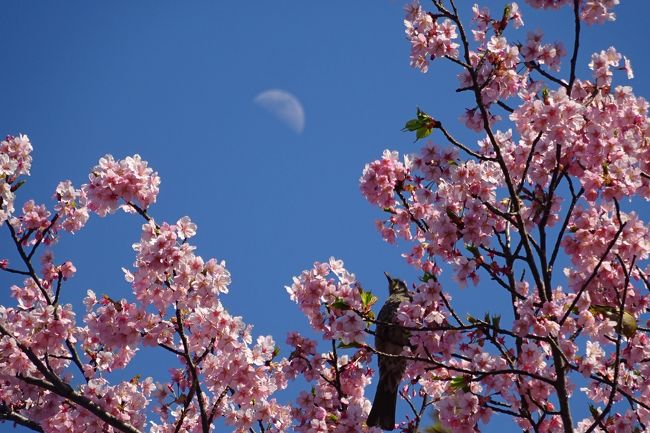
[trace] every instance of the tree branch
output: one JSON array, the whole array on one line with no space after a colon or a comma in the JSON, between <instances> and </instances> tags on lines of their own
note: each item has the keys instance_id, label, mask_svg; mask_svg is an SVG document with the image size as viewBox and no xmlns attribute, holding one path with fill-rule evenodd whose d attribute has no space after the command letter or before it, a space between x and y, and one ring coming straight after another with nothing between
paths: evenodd
<instances>
[{"instance_id":1,"label":"tree branch","mask_svg":"<svg viewBox=\"0 0 650 433\"><path fill-rule=\"evenodd\" d=\"M43 433L44 431L40 424L16 412L10 410L5 403L0 404L0 420L5 420L14 422L14 423L38 432Z\"/></svg>"}]
</instances>

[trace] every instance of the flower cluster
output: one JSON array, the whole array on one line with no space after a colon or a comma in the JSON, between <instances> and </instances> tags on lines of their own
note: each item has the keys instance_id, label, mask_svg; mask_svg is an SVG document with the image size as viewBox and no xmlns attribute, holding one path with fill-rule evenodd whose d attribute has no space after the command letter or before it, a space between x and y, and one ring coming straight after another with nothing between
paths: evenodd
<instances>
[{"instance_id":1,"label":"flower cluster","mask_svg":"<svg viewBox=\"0 0 650 433\"><path fill-rule=\"evenodd\" d=\"M633 260L640 261L646 260L650 255L650 230L646 223L642 221L636 213L619 213L610 205L597 205L587 209L579 206L569 220L570 234L563 239L564 250L571 259L573 267L565 270L569 286L576 293L586 284L586 293L594 304L615 306L620 304L621 288L621 281L625 281L625 269L621 268L620 260L628 263ZM635 313L644 311L649 301L642 291L632 285L626 288L626 311ZM602 264L594 275L594 258L602 258ZM638 269L633 269L632 274L638 278ZM617 236L619 229L624 222L625 226Z\"/></svg>"},{"instance_id":2,"label":"flower cluster","mask_svg":"<svg viewBox=\"0 0 650 433\"><path fill-rule=\"evenodd\" d=\"M0 141L0 223L3 223L14 211L14 194L15 190L20 184L15 183L17 178L21 175L29 175L32 161L31 155L32 147L28 137L22 134L16 137L12 136L7 136L4 140Z\"/></svg>"},{"instance_id":3,"label":"flower cluster","mask_svg":"<svg viewBox=\"0 0 650 433\"><path fill-rule=\"evenodd\" d=\"M601 24L607 21L611 21L615 20L615 14L610 10L614 7L619 4L619 0L580 0L580 19L589 24ZM525 0L528 4L535 8L557 9L563 6L573 5L573 0Z\"/></svg>"},{"instance_id":4,"label":"flower cluster","mask_svg":"<svg viewBox=\"0 0 650 433\"><path fill-rule=\"evenodd\" d=\"M129 382L122 382L112 386L106 379L97 378L80 387L80 394L85 398L107 413L126 422L133 427L143 429L146 423L145 413L150 400L147 398L152 390L144 384ZM72 405L60 400L52 416L44 420L42 425L47 433L60 433L78 431L78 426L83 426L84 431L107 431L107 425L94 414L78 406Z\"/></svg>"},{"instance_id":5,"label":"flower cluster","mask_svg":"<svg viewBox=\"0 0 650 433\"><path fill-rule=\"evenodd\" d=\"M596 85L600 87L612 85L612 74L610 67L619 68L620 61L622 56L618 53L614 47L610 47L607 51L604 50L599 53L593 53L589 67L593 72L594 77L596 81ZM630 62L627 58L623 57L624 65L621 69L626 71L628 80L634 77L631 67Z\"/></svg>"},{"instance_id":6,"label":"flower cluster","mask_svg":"<svg viewBox=\"0 0 650 433\"><path fill-rule=\"evenodd\" d=\"M393 206L394 202L393 192L407 177L409 170L409 161L400 162L398 158L398 153L385 150L382 159L378 160L366 165L360 183L361 190L365 197L372 203L382 207L389 207Z\"/></svg>"},{"instance_id":7,"label":"flower cluster","mask_svg":"<svg viewBox=\"0 0 650 433\"><path fill-rule=\"evenodd\" d=\"M89 183L83 188L88 200L88 208L102 217L116 211L120 206L126 211L133 211L132 207L127 204L134 204L145 210L155 201L159 190L160 178L138 154L116 162L112 155L105 155L93 169L89 176Z\"/></svg>"},{"instance_id":8,"label":"flower cluster","mask_svg":"<svg viewBox=\"0 0 650 433\"><path fill-rule=\"evenodd\" d=\"M358 312L362 313L370 307L369 303L364 304L362 297L363 292L354 275L348 272L343 266L342 261L331 258L328 263L322 263L316 262L311 270L303 271L299 277L294 277L292 286L286 288L292 300L298 303L299 307L307 317L312 328L323 334L323 339L341 340L344 344L357 343L363 343L365 339L365 322Z\"/></svg>"},{"instance_id":9,"label":"flower cluster","mask_svg":"<svg viewBox=\"0 0 650 433\"><path fill-rule=\"evenodd\" d=\"M478 263L473 256L466 261L456 248L459 241L476 246L489 245L493 234L493 227L501 228L503 223L495 212L485 212L486 206L503 210L505 205L497 200L496 189L503 185L503 177L494 163L477 164L473 161L462 162L458 161L456 152L441 149L433 144L427 144L418 155L409 156L414 172L408 174L400 184L396 184L390 197L387 182L381 181L387 196L381 205L391 216L378 227L386 241L392 241L399 235L406 239L416 240L417 244L408 256L409 263L418 266L424 266L429 256L439 255L460 269L466 269L465 273L459 272L459 279L475 278L474 271ZM380 187L376 183L378 178L367 176L370 167L382 166L386 158L368 165L360 181L363 193ZM416 234L412 235L412 224L416 221ZM438 185L435 192L431 191L429 184ZM389 154L396 160L398 154L394 152Z\"/></svg>"},{"instance_id":10,"label":"flower cluster","mask_svg":"<svg viewBox=\"0 0 650 433\"><path fill-rule=\"evenodd\" d=\"M458 38L456 25L449 19L445 19L440 23L429 14L424 11L417 0L414 0L412 4L406 7L406 16L404 23L406 28L405 32L411 44L411 65L423 72L427 72L429 64L429 60L440 57L450 57L454 58L458 56L458 45L454 40Z\"/></svg>"},{"instance_id":11,"label":"flower cluster","mask_svg":"<svg viewBox=\"0 0 650 433\"><path fill-rule=\"evenodd\" d=\"M569 174L576 176L585 190L585 198L591 202L599 198L609 201L636 194L648 197L648 180L640 174L647 169L647 157L649 150L647 126L648 103L645 99L636 97L629 87L617 87L612 95L604 90L593 96L595 86L588 82L578 82L573 98L569 98L563 88L547 94L543 100L531 100L524 103L510 116L522 137L519 150L507 143L515 157L510 166L516 180L526 166L524 157L535 142L535 150L527 173L532 181L545 187L552 177L552 169L556 164L559 149L559 160Z\"/></svg>"},{"instance_id":12,"label":"flower cluster","mask_svg":"<svg viewBox=\"0 0 650 433\"><path fill-rule=\"evenodd\" d=\"M46 432L75 431L77 426L94 431L112 431L116 427L144 429L150 409L159 416L159 423L151 420L152 432L193 431L207 421L210 425L220 416L239 433L261 424L266 431L277 433L287 431L293 423L289 407L278 403L273 394L287 386L286 360L277 360L278 352L272 337L262 336L253 344L252 327L224 309L219 296L229 291L230 275L223 261L203 260L188 241L196 232L196 225L187 217L182 217L174 224L157 224L147 213L147 207L155 201L159 182L158 177L138 155L118 161L106 155L92 171L89 184L76 188L67 180L56 187L54 214L45 206L27 200L21 214L9 220L11 235L29 271L11 270L28 276L22 285L10 288L18 307L0 307L0 402L3 410L29 417ZM30 261L40 245L51 245L60 229L75 233L85 225L90 211L103 217L121 207L145 218L140 241L133 246L136 254L133 271L124 269L127 281L131 283L135 301L113 299L108 295L98 296L90 289L84 300L87 309L83 326L77 326L71 305L58 305L63 283L74 275L76 268L71 262L55 263L51 250L40 254L42 266L38 275ZM127 368L142 345L165 349L179 359L180 368L172 369L169 383L155 383L149 378L111 384L105 373ZM28 140L21 138L3 142L3 159L11 158L2 181L11 185L17 175L27 173L29 167ZM336 267L337 272L353 286L353 277ZM75 374L85 378L85 385L73 386ZM152 396L157 404L148 408ZM8 263L3 261L3 269L8 269Z\"/></svg>"},{"instance_id":13,"label":"flower cluster","mask_svg":"<svg viewBox=\"0 0 650 433\"><path fill-rule=\"evenodd\" d=\"M0 341L3 348L0 358L0 371L7 375L12 376L19 374L32 374L36 372L36 367L31 363L21 347L30 348L35 354L52 356L51 365L56 371L60 371L70 363L64 358L56 358L57 355L63 355L66 351L64 343L68 341L75 342L75 315L70 304L63 306L47 306L39 305L27 310L16 308L1 308L0 313L0 323L4 329Z\"/></svg>"},{"instance_id":14,"label":"flower cluster","mask_svg":"<svg viewBox=\"0 0 650 433\"><path fill-rule=\"evenodd\" d=\"M538 31L528 33L526 43L521 50L521 54L523 55L525 62L535 62L542 65L545 65L555 71L559 71L560 69L562 57L566 56L567 52L562 42L556 42L552 44L542 44L543 35L541 31L537 30Z\"/></svg>"},{"instance_id":15,"label":"flower cluster","mask_svg":"<svg viewBox=\"0 0 650 433\"><path fill-rule=\"evenodd\" d=\"M215 258L205 262L202 257L193 254L194 247L185 241L195 233L196 227L188 217L182 217L174 226L164 222L160 227L152 220L142 225L141 241L132 246L137 253L134 264L135 272L124 270L127 281L131 282L136 298L145 305L153 304L162 313L170 306L179 301L187 302L190 306L213 307L215 296L221 293L227 293L231 275L225 267L225 262L218 262Z\"/></svg>"},{"instance_id":16,"label":"flower cluster","mask_svg":"<svg viewBox=\"0 0 650 433\"><path fill-rule=\"evenodd\" d=\"M54 196L58 203L54 208L59 215L58 227L68 232L74 233L80 230L86 223L89 217L87 205L87 200L85 192L81 189L75 189L70 181L62 181L57 187Z\"/></svg>"},{"instance_id":17,"label":"flower cluster","mask_svg":"<svg viewBox=\"0 0 650 433\"><path fill-rule=\"evenodd\" d=\"M221 399L217 409L225 418L227 423L235 427L237 431L246 431L258 420L273 431L284 431L290 427L291 421L288 407L280 404L272 396L277 390L286 387L286 380L282 371L283 362L276 366L271 363L275 347L271 337L260 337L256 346L252 350L242 343L232 342L217 353L207 355L202 368L208 390ZM230 394L226 394L228 390L232 390Z\"/></svg>"},{"instance_id":18,"label":"flower cluster","mask_svg":"<svg viewBox=\"0 0 650 433\"><path fill-rule=\"evenodd\" d=\"M299 395L292 413L295 423L295 431L302 433L341 433L350 432L379 433L379 429L365 427L365 421L370 408L370 403L364 396L364 389L371 382L372 371L369 367L370 353L361 349L350 355L339 355L336 348L332 352L317 353L315 341L303 337L293 332L286 341L293 349L286 370L288 376L294 378L300 375L313 384L311 393L303 391Z\"/></svg>"},{"instance_id":19,"label":"flower cluster","mask_svg":"<svg viewBox=\"0 0 650 433\"><path fill-rule=\"evenodd\" d=\"M422 274L410 301L400 305L399 320L411 330L407 375L436 406L443 425L457 431L477 432L479 422L488 422L492 411L506 409L522 429L554 433L570 428L579 431L637 431L647 424L649 372L643 362L650 283L650 232L640 213L629 209L640 199L650 200L650 134L647 100L633 94L631 87L614 85L615 70L625 71L628 79L634 77L629 61L612 47L591 56L592 81L577 79L572 63L569 80L554 76L567 53L562 43L544 44L541 31L529 33L525 44L511 44L505 29L523 25L520 9L513 2L496 18L486 8L474 5L472 32L476 47L459 31L463 53L449 59L461 68L459 91L473 92L477 103L462 116L467 127L485 134L474 146L459 142L439 121L432 124L426 135L440 129L450 148L428 141L418 153L404 156L404 171L395 177L391 163L399 160L399 153L386 150L382 158L367 165L359 182L364 196L387 215L375 225L389 244L402 237L409 246L402 256ZM499 314L486 314L482 320L457 311L438 281L446 281L437 261L446 262L454 280L463 287L468 280L486 290L504 289L506 304L512 304L511 324ZM427 45L418 30L446 18L459 23L458 13L434 1L434 11L428 13L418 4L407 7L407 27L413 53ZM562 403L586 377L590 384L579 391L597 407L589 417L568 428L565 424L571 408ZM581 21L591 24L612 20L616 0L586 0L578 2ZM577 3L569 1L530 1L526 2L537 8L556 8ZM504 109L513 128L498 130L496 109ZM562 275L562 254L572 262ZM429 68L428 58L414 65L421 69ZM418 119L432 117L418 110ZM629 410L616 405L628 400ZM563 277L563 288L554 282Z\"/></svg>"}]
</instances>

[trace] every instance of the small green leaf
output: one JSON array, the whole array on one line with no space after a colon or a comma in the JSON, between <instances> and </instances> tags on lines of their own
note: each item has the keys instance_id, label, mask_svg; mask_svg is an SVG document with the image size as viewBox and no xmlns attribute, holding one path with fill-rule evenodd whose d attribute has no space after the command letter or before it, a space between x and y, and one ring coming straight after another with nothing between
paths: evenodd
<instances>
[{"instance_id":1,"label":"small green leaf","mask_svg":"<svg viewBox=\"0 0 650 433\"><path fill-rule=\"evenodd\" d=\"M606 162L605 161L602 165L603 173L606 175L610 174L609 173L609 164Z\"/></svg>"},{"instance_id":2,"label":"small green leaf","mask_svg":"<svg viewBox=\"0 0 650 433\"><path fill-rule=\"evenodd\" d=\"M420 139L424 138L430 135L432 131L432 129L425 126L418 128L416 132L416 141Z\"/></svg>"},{"instance_id":3,"label":"small green leaf","mask_svg":"<svg viewBox=\"0 0 650 433\"><path fill-rule=\"evenodd\" d=\"M430 135L434 128L440 127L440 123L424 112L418 107L416 111L416 118L408 120L405 125L401 131L416 132L416 141L420 139L424 138Z\"/></svg>"},{"instance_id":4,"label":"small green leaf","mask_svg":"<svg viewBox=\"0 0 650 433\"><path fill-rule=\"evenodd\" d=\"M511 4L507 4L504 9L503 16L503 20L508 20L510 17L511 11L512 9Z\"/></svg>"},{"instance_id":5,"label":"small green leaf","mask_svg":"<svg viewBox=\"0 0 650 433\"><path fill-rule=\"evenodd\" d=\"M378 298L369 291L362 291L361 294L361 301L363 306L365 307L369 307L373 305L378 299Z\"/></svg>"},{"instance_id":6,"label":"small green leaf","mask_svg":"<svg viewBox=\"0 0 650 433\"><path fill-rule=\"evenodd\" d=\"M467 376L458 376L453 378L450 382L450 385L453 391L464 390L462 391L468 392L469 390L469 381Z\"/></svg>"},{"instance_id":7,"label":"small green leaf","mask_svg":"<svg viewBox=\"0 0 650 433\"><path fill-rule=\"evenodd\" d=\"M280 353L280 348L277 346L275 346L273 351L272 356L273 358L277 357Z\"/></svg>"},{"instance_id":8,"label":"small green leaf","mask_svg":"<svg viewBox=\"0 0 650 433\"><path fill-rule=\"evenodd\" d=\"M361 348L365 347L364 345L357 342L352 342L345 344L347 343L340 342L337 346L337 348L347 349L348 348Z\"/></svg>"},{"instance_id":9,"label":"small green leaf","mask_svg":"<svg viewBox=\"0 0 650 433\"><path fill-rule=\"evenodd\" d=\"M416 130L422 126L421 121L417 119L410 119L412 120L407 121L402 131L411 131L411 132Z\"/></svg>"},{"instance_id":10,"label":"small green leaf","mask_svg":"<svg viewBox=\"0 0 650 433\"><path fill-rule=\"evenodd\" d=\"M426 433L452 433L452 432L449 428L445 427L440 421L436 422L432 425L426 428Z\"/></svg>"},{"instance_id":11,"label":"small green leaf","mask_svg":"<svg viewBox=\"0 0 650 433\"><path fill-rule=\"evenodd\" d=\"M350 305L341 298L337 298L331 305L331 307L336 309L343 310L348 310L350 309Z\"/></svg>"}]
</instances>

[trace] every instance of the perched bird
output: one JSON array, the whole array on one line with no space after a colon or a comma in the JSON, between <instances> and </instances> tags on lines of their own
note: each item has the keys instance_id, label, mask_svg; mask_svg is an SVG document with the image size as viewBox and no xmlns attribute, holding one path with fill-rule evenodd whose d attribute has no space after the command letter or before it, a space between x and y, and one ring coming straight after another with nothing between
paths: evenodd
<instances>
[{"instance_id":1,"label":"perched bird","mask_svg":"<svg viewBox=\"0 0 650 433\"><path fill-rule=\"evenodd\" d=\"M406 361L400 358L381 355L378 355L379 379L371 411L367 419L367 426L378 426L385 430L393 430L395 426L395 413L398 388L406 367ZM398 279L393 279L389 274L385 273L388 280L389 292L389 297L379 312L375 334L375 346L378 352L395 355L401 354L403 348L409 344L409 332L397 324L397 312L401 303L410 299L407 286L404 282Z\"/></svg>"}]
</instances>

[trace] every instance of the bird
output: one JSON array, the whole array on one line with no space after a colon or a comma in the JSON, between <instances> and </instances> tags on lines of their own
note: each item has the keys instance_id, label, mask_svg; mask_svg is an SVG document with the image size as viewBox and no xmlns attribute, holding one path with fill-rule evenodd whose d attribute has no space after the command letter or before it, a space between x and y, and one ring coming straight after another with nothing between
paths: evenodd
<instances>
[{"instance_id":1,"label":"bird","mask_svg":"<svg viewBox=\"0 0 650 433\"><path fill-rule=\"evenodd\" d=\"M395 414L398 388L406 367L406 359L384 355L380 353L395 355L400 355L404 347L409 345L409 332L397 323L397 311L402 302L410 300L409 292L405 283L401 280L391 277L388 273L384 273L388 281L389 296L379 312L375 334L375 346L378 353L379 379L372 407L367 419L366 424L371 427L376 426L380 427L384 430L393 430L395 426Z\"/></svg>"}]
</instances>

